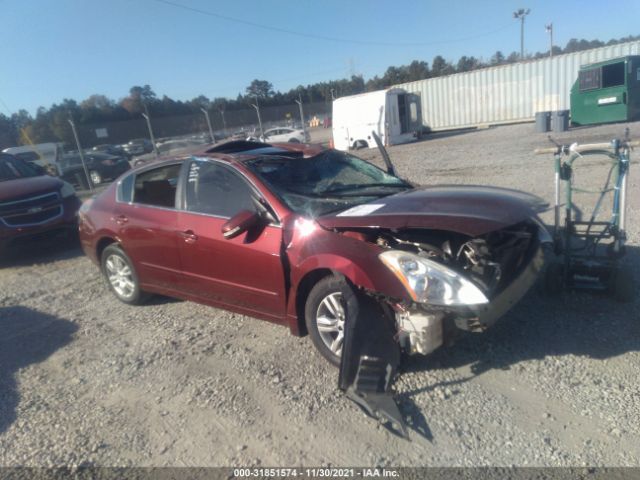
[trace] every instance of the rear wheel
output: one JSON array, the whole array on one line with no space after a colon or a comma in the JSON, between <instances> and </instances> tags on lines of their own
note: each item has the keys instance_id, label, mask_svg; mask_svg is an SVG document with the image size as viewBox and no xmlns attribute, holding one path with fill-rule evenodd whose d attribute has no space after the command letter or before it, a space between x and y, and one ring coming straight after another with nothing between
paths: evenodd
<instances>
[{"instance_id":1,"label":"rear wheel","mask_svg":"<svg viewBox=\"0 0 640 480\"><path fill-rule=\"evenodd\" d=\"M305 322L312 342L321 355L335 366L339 365L344 341L345 325L350 315L358 310L358 300L353 289L344 277L338 276L329 276L319 281L312 289L307 299L305 307Z\"/></svg>"},{"instance_id":2,"label":"rear wheel","mask_svg":"<svg viewBox=\"0 0 640 480\"><path fill-rule=\"evenodd\" d=\"M111 290L119 300L125 303L134 305L143 303L148 298L148 294L141 290L137 274L130 259L118 245L113 244L106 247L102 253L101 260L102 271Z\"/></svg>"},{"instance_id":3,"label":"rear wheel","mask_svg":"<svg viewBox=\"0 0 640 480\"><path fill-rule=\"evenodd\" d=\"M300 143L300 141L296 138L291 138L289 141L289 143Z\"/></svg>"}]
</instances>

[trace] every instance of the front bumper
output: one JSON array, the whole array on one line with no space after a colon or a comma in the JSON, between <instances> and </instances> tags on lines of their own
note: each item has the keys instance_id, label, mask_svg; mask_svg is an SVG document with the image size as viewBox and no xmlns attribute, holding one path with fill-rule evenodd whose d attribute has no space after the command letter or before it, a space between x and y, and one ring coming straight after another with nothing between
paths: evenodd
<instances>
[{"instance_id":1,"label":"front bumper","mask_svg":"<svg viewBox=\"0 0 640 480\"><path fill-rule=\"evenodd\" d=\"M25 225L17 227L11 227L4 224L0 224L0 248L6 248L19 241L42 238L60 233L72 231L77 231L78 212L81 202L75 195L64 199L61 201L62 211L61 215L47 222L36 225Z\"/></svg>"},{"instance_id":2,"label":"front bumper","mask_svg":"<svg viewBox=\"0 0 640 480\"><path fill-rule=\"evenodd\" d=\"M544 256L542 248L538 246L533 256L528 264L512 282L502 292L492 299L489 304L470 308L474 315L472 318L459 317L455 319L456 326L464 330L477 331L481 331L493 325L496 321L510 310L526 293L535 283L544 265Z\"/></svg>"}]
</instances>

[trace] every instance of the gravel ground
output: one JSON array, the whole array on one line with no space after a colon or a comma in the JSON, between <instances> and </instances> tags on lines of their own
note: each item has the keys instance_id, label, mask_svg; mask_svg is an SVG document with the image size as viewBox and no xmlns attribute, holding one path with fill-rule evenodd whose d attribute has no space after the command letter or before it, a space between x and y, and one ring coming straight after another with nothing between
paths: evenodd
<instances>
[{"instance_id":1,"label":"gravel ground","mask_svg":"<svg viewBox=\"0 0 640 480\"><path fill-rule=\"evenodd\" d=\"M415 426L410 443L395 437L367 417L337 392L337 371L315 353L308 338L291 337L285 328L193 303L159 298L140 308L121 304L108 292L96 269L72 240L54 246L42 244L15 252L0 268L0 465L211 466L257 465L494 466L637 466L640 453L640 394L638 384L640 329L638 302L621 305L606 297L574 292L550 299L534 290L488 333L463 335L457 345L411 361L395 387L402 410ZM544 134L534 134L531 123L476 131L433 134L420 142L388 149L401 175L420 183L467 183L497 185L530 191L552 201L552 156L533 156L533 147L548 145ZM630 182L629 263L640 269L637 166L633 165ZM557 138L583 141L605 141L622 133L625 124L573 130ZM589 167L581 180L598 182L603 177ZM640 124L630 124L632 136L640 139ZM366 150L361 156L378 161L376 150Z\"/></svg>"}]
</instances>

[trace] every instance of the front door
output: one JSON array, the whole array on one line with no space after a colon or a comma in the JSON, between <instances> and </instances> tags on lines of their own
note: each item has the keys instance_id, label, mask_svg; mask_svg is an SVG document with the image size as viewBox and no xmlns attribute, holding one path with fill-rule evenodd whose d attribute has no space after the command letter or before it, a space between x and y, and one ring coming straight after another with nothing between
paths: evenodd
<instances>
[{"instance_id":1,"label":"front door","mask_svg":"<svg viewBox=\"0 0 640 480\"><path fill-rule=\"evenodd\" d=\"M191 294L206 302L239 309L249 314L269 317L279 322L285 315L285 280L281 257L282 229L277 225L267 225L257 232L245 233L231 239L224 239L221 229L227 220L242 210L254 210L258 208L254 200L259 195L243 176L230 166L211 160L192 160L189 167L184 189L184 207L178 218L181 263L186 287Z\"/></svg>"}]
</instances>

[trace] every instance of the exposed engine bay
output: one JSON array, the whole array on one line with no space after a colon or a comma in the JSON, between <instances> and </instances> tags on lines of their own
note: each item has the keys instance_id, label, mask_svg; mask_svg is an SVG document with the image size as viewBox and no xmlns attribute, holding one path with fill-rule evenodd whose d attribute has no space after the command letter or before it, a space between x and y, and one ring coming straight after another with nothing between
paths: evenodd
<instances>
[{"instance_id":1,"label":"exposed engine bay","mask_svg":"<svg viewBox=\"0 0 640 480\"><path fill-rule=\"evenodd\" d=\"M491 304L510 287L532 261L538 249L539 226L534 221L525 221L508 228L473 238L453 232L410 229L395 231L384 230L374 233L348 231L344 233L376 244L386 250L405 251L445 266L470 281L481 290ZM419 302L397 302L392 299L384 299L395 312L398 342L408 354L429 354L447 341L447 332L452 332L456 327L463 330L478 331L484 330L503 313L490 315L482 309L456 305L441 305ZM519 288L517 293L524 293L534 279L528 274L526 288ZM519 295L509 300L510 305L520 299Z\"/></svg>"}]
</instances>

